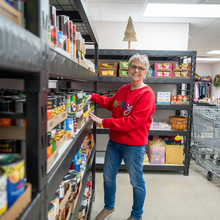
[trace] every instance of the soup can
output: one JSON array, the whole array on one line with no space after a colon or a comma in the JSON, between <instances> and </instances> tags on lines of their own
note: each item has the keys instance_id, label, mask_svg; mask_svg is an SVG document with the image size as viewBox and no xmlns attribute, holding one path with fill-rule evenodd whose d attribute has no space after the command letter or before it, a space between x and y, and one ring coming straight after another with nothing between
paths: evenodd
<instances>
[{"instance_id":1,"label":"soup can","mask_svg":"<svg viewBox=\"0 0 220 220\"><path fill-rule=\"evenodd\" d=\"M0 216L4 214L6 212L7 208L7 181L5 172L1 167L0 169Z\"/></svg>"},{"instance_id":2,"label":"soup can","mask_svg":"<svg viewBox=\"0 0 220 220\"><path fill-rule=\"evenodd\" d=\"M54 206L54 205L50 203L49 205L48 212L48 220L55 220Z\"/></svg>"},{"instance_id":3,"label":"soup can","mask_svg":"<svg viewBox=\"0 0 220 220\"><path fill-rule=\"evenodd\" d=\"M25 189L24 182L25 169L24 164L24 160L22 156L15 154L0 154L0 168L1 166L4 170L6 174L7 180L7 193L8 209L16 200L16 199L22 195Z\"/></svg>"},{"instance_id":4,"label":"soup can","mask_svg":"<svg viewBox=\"0 0 220 220\"><path fill-rule=\"evenodd\" d=\"M51 200L51 204L53 204L54 208L54 212L55 220L57 220L59 216L59 196L56 194L55 194L52 201Z\"/></svg>"}]
</instances>

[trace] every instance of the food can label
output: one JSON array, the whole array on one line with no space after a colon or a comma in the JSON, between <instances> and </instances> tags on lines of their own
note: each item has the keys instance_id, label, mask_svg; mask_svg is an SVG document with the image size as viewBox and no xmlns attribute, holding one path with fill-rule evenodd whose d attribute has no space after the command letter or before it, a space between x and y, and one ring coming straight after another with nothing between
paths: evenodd
<instances>
[{"instance_id":1,"label":"food can label","mask_svg":"<svg viewBox=\"0 0 220 220\"><path fill-rule=\"evenodd\" d=\"M57 197L58 198L53 201L50 202L54 205L54 212L55 220L57 220L59 216L59 198Z\"/></svg>"},{"instance_id":2,"label":"food can label","mask_svg":"<svg viewBox=\"0 0 220 220\"><path fill-rule=\"evenodd\" d=\"M1 176L0 179L0 216L5 213L5 212L7 209L7 188L6 190L7 186L6 176L5 174Z\"/></svg>"},{"instance_id":3,"label":"food can label","mask_svg":"<svg viewBox=\"0 0 220 220\"><path fill-rule=\"evenodd\" d=\"M21 162L13 165L12 163L10 166L7 166L1 167L5 170L7 178L7 194L8 204L8 208L15 202L17 198L21 196L23 193L25 188L24 183L24 173L25 175L24 161L22 160Z\"/></svg>"},{"instance_id":4,"label":"food can label","mask_svg":"<svg viewBox=\"0 0 220 220\"><path fill-rule=\"evenodd\" d=\"M48 213L48 220L55 220L54 209L53 209L49 212Z\"/></svg>"}]
</instances>

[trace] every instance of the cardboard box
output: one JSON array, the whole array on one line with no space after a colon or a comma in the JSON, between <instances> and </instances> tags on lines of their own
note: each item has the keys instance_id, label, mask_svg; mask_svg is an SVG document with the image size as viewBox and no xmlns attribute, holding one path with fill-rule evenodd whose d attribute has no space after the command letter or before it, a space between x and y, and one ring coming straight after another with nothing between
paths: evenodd
<instances>
[{"instance_id":1,"label":"cardboard box","mask_svg":"<svg viewBox=\"0 0 220 220\"><path fill-rule=\"evenodd\" d=\"M65 220L69 220L71 216L71 207L69 206L68 205L67 210L66 216Z\"/></svg>"},{"instance_id":2,"label":"cardboard box","mask_svg":"<svg viewBox=\"0 0 220 220\"><path fill-rule=\"evenodd\" d=\"M183 145L166 145L166 164L182 165L183 163Z\"/></svg>"},{"instance_id":3,"label":"cardboard box","mask_svg":"<svg viewBox=\"0 0 220 220\"><path fill-rule=\"evenodd\" d=\"M81 129L84 123L84 120L80 121L82 122L76 122L76 127L77 129Z\"/></svg>"},{"instance_id":4,"label":"cardboard box","mask_svg":"<svg viewBox=\"0 0 220 220\"><path fill-rule=\"evenodd\" d=\"M47 174L51 168L59 155L59 150L57 147L56 149L53 153L47 160Z\"/></svg>"},{"instance_id":5,"label":"cardboard box","mask_svg":"<svg viewBox=\"0 0 220 220\"><path fill-rule=\"evenodd\" d=\"M53 117L51 120L47 121L47 132L49 132L51 130L57 125L63 121L67 118L67 110L65 110L65 111Z\"/></svg>"},{"instance_id":6,"label":"cardboard box","mask_svg":"<svg viewBox=\"0 0 220 220\"><path fill-rule=\"evenodd\" d=\"M157 92L157 104L163 104L164 97L162 96L164 95L163 92Z\"/></svg>"},{"instance_id":7,"label":"cardboard box","mask_svg":"<svg viewBox=\"0 0 220 220\"><path fill-rule=\"evenodd\" d=\"M103 62L99 61L99 65L98 74L100 76L109 76L116 77L117 75L117 62L114 62L113 67L114 68L106 68L102 67L102 63Z\"/></svg>"},{"instance_id":8,"label":"cardboard box","mask_svg":"<svg viewBox=\"0 0 220 220\"><path fill-rule=\"evenodd\" d=\"M26 127L24 126L0 126L0 135L1 133L0 138L2 140L9 139L22 140L26 140Z\"/></svg>"},{"instance_id":9,"label":"cardboard box","mask_svg":"<svg viewBox=\"0 0 220 220\"><path fill-rule=\"evenodd\" d=\"M94 72L94 69L90 67L88 67L89 70L93 72Z\"/></svg>"},{"instance_id":10,"label":"cardboard box","mask_svg":"<svg viewBox=\"0 0 220 220\"><path fill-rule=\"evenodd\" d=\"M88 114L85 118L84 116L84 122L86 123L89 119L89 115Z\"/></svg>"},{"instance_id":11,"label":"cardboard box","mask_svg":"<svg viewBox=\"0 0 220 220\"><path fill-rule=\"evenodd\" d=\"M0 219L3 220L14 220L19 219L20 216L27 207L28 205L31 201L31 191L32 187L30 183L25 183L25 190L24 192L13 204Z\"/></svg>"},{"instance_id":12,"label":"cardboard box","mask_svg":"<svg viewBox=\"0 0 220 220\"><path fill-rule=\"evenodd\" d=\"M81 51L85 56L86 54L86 50L85 46L82 41L78 40L76 40L76 50L77 50Z\"/></svg>"},{"instance_id":13,"label":"cardboard box","mask_svg":"<svg viewBox=\"0 0 220 220\"><path fill-rule=\"evenodd\" d=\"M60 150L60 149L65 143L67 139L66 133L56 144L57 145L57 149Z\"/></svg>"},{"instance_id":14,"label":"cardboard box","mask_svg":"<svg viewBox=\"0 0 220 220\"><path fill-rule=\"evenodd\" d=\"M63 209L67 203L69 197L71 193L71 184L69 183L64 183L64 188L65 194L64 192L64 197L60 203L59 206L59 215L58 220L61 220L61 214Z\"/></svg>"},{"instance_id":15,"label":"cardboard box","mask_svg":"<svg viewBox=\"0 0 220 220\"><path fill-rule=\"evenodd\" d=\"M124 70L128 70L129 61L120 61L119 64L119 69Z\"/></svg>"},{"instance_id":16,"label":"cardboard box","mask_svg":"<svg viewBox=\"0 0 220 220\"><path fill-rule=\"evenodd\" d=\"M88 68L88 66L84 60L77 58L76 58L78 63L82 66L86 68L87 70Z\"/></svg>"},{"instance_id":17,"label":"cardboard box","mask_svg":"<svg viewBox=\"0 0 220 220\"><path fill-rule=\"evenodd\" d=\"M119 72L119 77L130 77L128 76L128 72L129 71L125 70L120 69Z\"/></svg>"},{"instance_id":18,"label":"cardboard box","mask_svg":"<svg viewBox=\"0 0 220 220\"><path fill-rule=\"evenodd\" d=\"M0 15L6 18L20 26L23 24L21 24L22 20L22 16L20 12L5 2L1 0L0 1Z\"/></svg>"},{"instance_id":19,"label":"cardboard box","mask_svg":"<svg viewBox=\"0 0 220 220\"><path fill-rule=\"evenodd\" d=\"M83 109L83 103L79 103L81 104L77 104L76 107L76 111L79 111Z\"/></svg>"},{"instance_id":20,"label":"cardboard box","mask_svg":"<svg viewBox=\"0 0 220 220\"><path fill-rule=\"evenodd\" d=\"M75 208L78 201L78 198L81 191L82 185L82 180L80 180L78 191L78 193L73 203L68 203L69 206L70 204L71 209L71 213L73 213Z\"/></svg>"},{"instance_id":21,"label":"cardboard box","mask_svg":"<svg viewBox=\"0 0 220 220\"><path fill-rule=\"evenodd\" d=\"M74 56L70 54L70 59L77 63L78 63L76 57L74 57Z\"/></svg>"}]
</instances>

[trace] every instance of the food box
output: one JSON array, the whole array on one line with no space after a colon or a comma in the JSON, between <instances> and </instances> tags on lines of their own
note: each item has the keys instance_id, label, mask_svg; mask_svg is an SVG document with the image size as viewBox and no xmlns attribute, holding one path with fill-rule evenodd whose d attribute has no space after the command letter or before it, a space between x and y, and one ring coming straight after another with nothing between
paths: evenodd
<instances>
[{"instance_id":1,"label":"food box","mask_svg":"<svg viewBox=\"0 0 220 220\"><path fill-rule=\"evenodd\" d=\"M47 121L47 132L49 132L51 130L57 125L63 121L67 118L67 112L65 109L65 111L57 115L51 119L52 120Z\"/></svg>"},{"instance_id":2,"label":"food box","mask_svg":"<svg viewBox=\"0 0 220 220\"><path fill-rule=\"evenodd\" d=\"M82 51L81 52L85 55L86 54L86 50L85 45L82 41L78 40L76 40L76 50Z\"/></svg>"},{"instance_id":3,"label":"food box","mask_svg":"<svg viewBox=\"0 0 220 220\"><path fill-rule=\"evenodd\" d=\"M20 219L20 216L27 207L28 205L31 201L31 191L32 187L30 183L25 183L25 190L24 192L13 204L0 219L3 220L13 220Z\"/></svg>"},{"instance_id":4,"label":"food box","mask_svg":"<svg viewBox=\"0 0 220 220\"><path fill-rule=\"evenodd\" d=\"M130 61L120 61L119 64L119 69L122 70L128 70L129 62Z\"/></svg>"},{"instance_id":5,"label":"food box","mask_svg":"<svg viewBox=\"0 0 220 220\"><path fill-rule=\"evenodd\" d=\"M6 18L20 26L23 24L21 24L22 22L22 16L20 12L5 2L1 0L0 1L0 15Z\"/></svg>"},{"instance_id":6,"label":"food box","mask_svg":"<svg viewBox=\"0 0 220 220\"><path fill-rule=\"evenodd\" d=\"M84 60L77 58L76 57L78 64L79 64L87 69L88 69L88 65L87 64Z\"/></svg>"},{"instance_id":7,"label":"food box","mask_svg":"<svg viewBox=\"0 0 220 220\"><path fill-rule=\"evenodd\" d=\"M159 77L172 78L172 63L154 63L152 66L153 70L154 68L155 73L155 77Z\"/></svg>"},{"instance_id":8,"label":"food box","mask_svg":"<svg viewBox=\"0 0 220 220\"><path fill-rule=\"evenodd\" d=\"M123 69L120 69L119 72L119 77L130 77L128 75L128 71Z\"/></svg>"},{"instance_id":9,"label":"food box","mask_svg":"<svg viewBox=\"0 0 220 220\"><path fill-rule=\"evenodd\" d=\"M183 164L183 145L166 145L166 164L170 164L181 165Z\"/></svg>"},{"instance_id":10,"label":"food box","mask_svg":"<svg viewBox=\"0 0 220 220\"><path fill-rule=\"evenodd\" d=\"M113 65L107 64L106 65L100 61L99 64L98 75L101 76L109 76L116 77L117 75L117 61L116 63L115 61Z\"/></svg>"}]
</instances>

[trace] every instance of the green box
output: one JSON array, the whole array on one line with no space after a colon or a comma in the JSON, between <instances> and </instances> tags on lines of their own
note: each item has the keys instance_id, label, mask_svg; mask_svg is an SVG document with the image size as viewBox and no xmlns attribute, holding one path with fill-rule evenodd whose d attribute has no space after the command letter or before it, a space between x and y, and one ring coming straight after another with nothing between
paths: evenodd
<instances>
[{"instance_id":1,"label":"green box","mask_svg":"<svg viewBox=\"0 0 220 220\"><path fill-rule=\"evenodd\" d=\"M122 69L125 70L123 69L127 70L129 65L129 61L120 61L119 64L119 69Z\"/></svg>"},{"instance_id":2,"label":"green box","mask_svg":"<svg viewBox=\"0 0 220 220\"><path fill-rule=\"evenodd\" d=\"M129 71L125 70L120 69L119 72L119 77L128 77L128 72Z\"/></svg>"}]
</instances>

